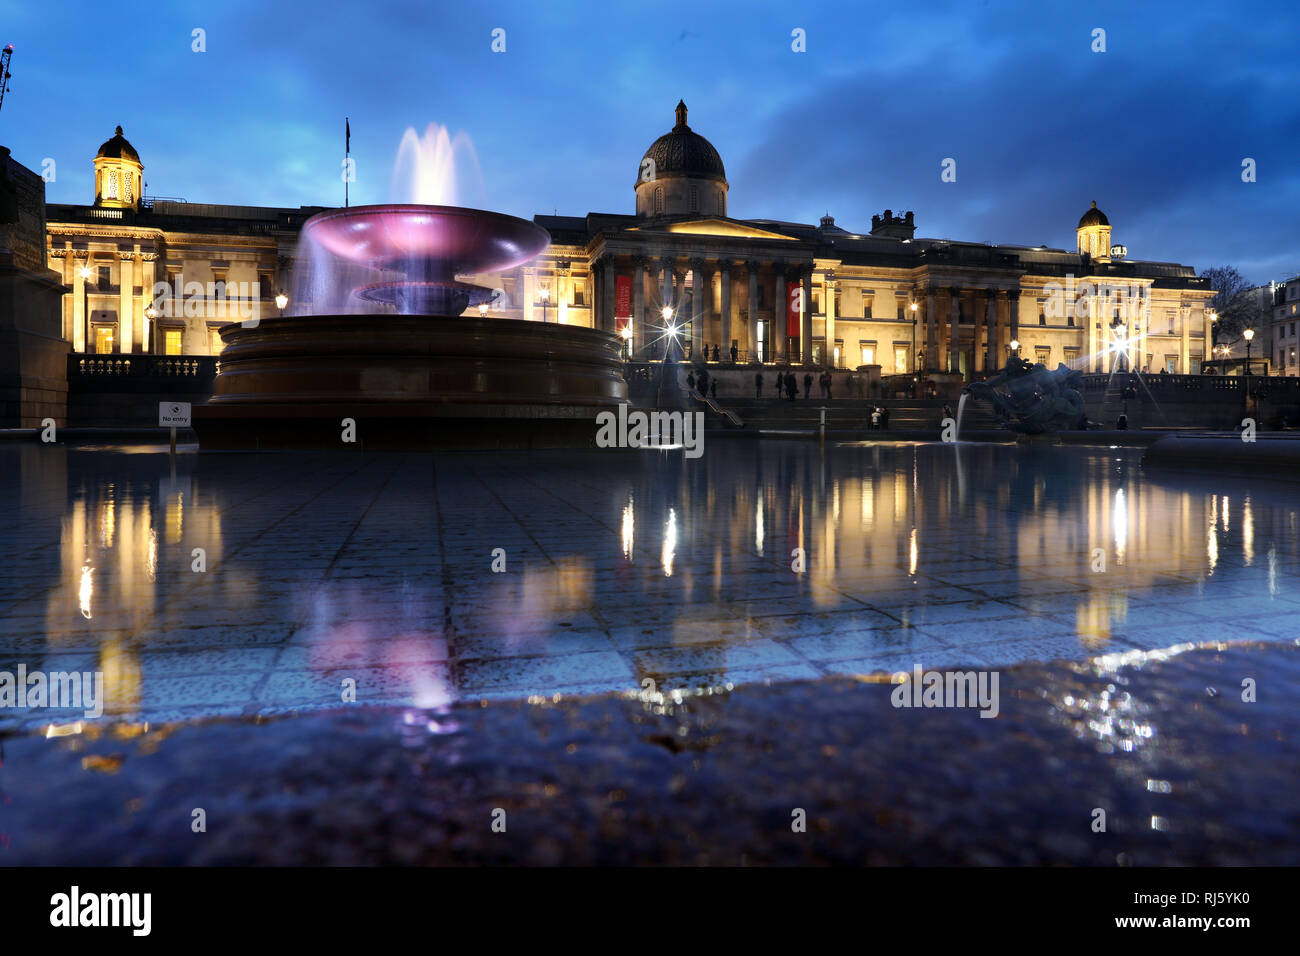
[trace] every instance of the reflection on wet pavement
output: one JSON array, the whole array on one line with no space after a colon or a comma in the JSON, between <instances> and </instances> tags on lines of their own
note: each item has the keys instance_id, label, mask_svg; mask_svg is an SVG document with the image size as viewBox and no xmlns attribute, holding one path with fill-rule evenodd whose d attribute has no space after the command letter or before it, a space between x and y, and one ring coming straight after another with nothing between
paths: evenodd
<instances>
[{"instance_id":1,"label":"reflection on wet pavement","mask_svg":"<svg viewBox=\"0 0 1300 956\"><path fill-rule=\"evenodd\" d=\"M354 681L357 702L439 706L459 698L505 698L618 690L712 687L822 675L1094 656L1208 640L1296 638L1300 552L1293 486L1247 479L1149 480L1140 473L1137 449L963 445L817 445L715 441L697 461L668 453L552 453L481 455L182 455L173 478L165 455L21 445L0 446L5 494L0 505L0 670L103 671L109 715L155 720L206 714L272 713L342 704ZM0 726L74 720L72 711L0 711Z\"/></svg>"}]
</instances>

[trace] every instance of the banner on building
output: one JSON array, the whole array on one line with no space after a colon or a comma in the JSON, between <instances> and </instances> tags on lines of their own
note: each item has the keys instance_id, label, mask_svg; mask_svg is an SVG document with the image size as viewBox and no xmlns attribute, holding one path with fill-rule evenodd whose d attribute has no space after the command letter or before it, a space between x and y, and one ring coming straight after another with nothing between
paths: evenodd
<instances>
[{"instance_id":1,"label":"banner on building","mask_svg":"<svg viewBox=\"0 0 1300 956\"><path fill-rule=\"evenodd\" d=\"M789 285L787 291L787 329L786 333L788 337L800 337L801 320L804 304L803 288L801 284L796 282Z\"/></svg>"},{"instance_id":2,"label":"banner on building","mask_svg":"<svg viewBox=\"0 0 1300 956\"><path fill-rule=\"evenodd\" d=\"M616 304L615 315L619 318L626 318L632 316L632 300L631 276L619 274L616 278Z\"/></svg>"}]
</instances>

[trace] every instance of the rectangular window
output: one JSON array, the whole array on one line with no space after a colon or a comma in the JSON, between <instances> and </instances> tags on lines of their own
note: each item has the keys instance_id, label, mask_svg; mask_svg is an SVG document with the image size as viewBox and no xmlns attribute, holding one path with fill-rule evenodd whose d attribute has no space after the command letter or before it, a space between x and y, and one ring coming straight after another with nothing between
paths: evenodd
<instances>
[{"instance_id":1,"label":"rectangular window","mask_svg":"<svg viewBox=\"0 0 1300 956\"><path fill-rule=\"evenodd\" d=\"M1035 347L1035 354L1036 362L1045 366L1049 364L1050 360L1050 347Z\"/></svg>"},{"instance_id":2,"label":"rectangular window","mask_svg":"<svg viewBox=\"0 0 1300 956\"><path fill-rule=\"evenodd\" d=\"M209 354L214 355L219 355L223 347L223 342L219 333L219 327L209 327Z\"/></svg>"},{"instance_id":3,"label":"rectangular window","mask_svg":"<svg viewBox=\"0 0 1300 956\"><path fill-rule=\"evenodd\" d=\"M113 344L114 336L112 327L100 325L94 328L94 352L98 354L109 354L113 352Z\"/></svg>"},{"instance_id":4,"label":"rectangular window","mask_svg":"<svg viewBox=\"0 0 1300 956\"><path fill-rule=\"evenodd\" d=\"M875 364L876 345L876 341L860 341L861 365L868 365Z\"/></svg>"},{"instance_id":5,"label":"rectangular window","mask_svg":"<svg viewBox=\"0 0 1300 956\"><path fill-rule=\"evenodd\" d=\"M894 350L895 354L895 374L906 374L909 370L909 350L907 346L896 346Z\"/></svg>"},{"instance_id":6,"label":"rectangular window","mask_svg":"<svg viewBox=\"0 0 1300 956\"><path fill-rule=\"evenodd\" d=\"M182 336L183 330L177 329L167 329L163 331L164 339L164 347L163 354L168 355L182 355Z\"/></svg>"},{"instance_id":7,"label":"rectangular window","mask_svg":"<svg viewBox=\"0 0 1300 956\"><path fill-rule=\"evenodd\" d=\"M573 293L573 297L572 306L581 307L585 305L583 286L581 282L576 280L572 283Z\"/></svg>"},{"instance_id":8,"label":"rectangular window","mask_svg":"<svg viewBox=\"0 0 1300 956\"><path fill-rule=\"evenodd\" d=\"M1165 359L1165 369L1168 374L1177 374L1178 355L1166 354Z\"/></svg>"},{"instance_id":9,"label":"rectangular window","mask_svg":"<svg viewBox=\"0 0 1300 956\"><path fill-rule=\"evenodd\" d=\"M863 318L868 319L872 318L873 299L868 295L864 294L862 298L863 308ZM902 317L901 314L902 307L900 305L900 318Z\"/></svg>"},{"instance_id":10,"label":"rectangular window","mask_svg":"<svg viewBox=\"0 0 1300 956\"><path fill-rule=\"evenodd\" d=\"M106 290L111 286L111 266L99 266L97 272L97 283L98 287L101 291Z\"/></svg>"}]
</instances>

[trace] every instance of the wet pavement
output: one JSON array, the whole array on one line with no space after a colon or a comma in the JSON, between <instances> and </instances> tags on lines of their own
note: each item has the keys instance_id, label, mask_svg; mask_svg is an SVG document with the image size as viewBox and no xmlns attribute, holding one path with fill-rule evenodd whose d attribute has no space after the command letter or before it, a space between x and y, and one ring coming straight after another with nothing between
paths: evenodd
<instances>
[{"instance_id":1,"label":"wet pavement","mask_svg":"<svg viewBox=\"0 0 1300 956\"><path fill-rule=\"evenodd\" d=\"M999 666L1026 660L1070 659L1223 638L1291 640L1299 636L1300 517L1293 484L1250 478L1184 478L1143 475L1138 448L979 445L711 441L698 461L670 452L598 452L477 455L332 454L180 454L174 472L156 447L82 448L7 442L0 446L0 671L99 671L105 676L105 719L158 721L341 708L350 685L361 704L440 706L459 700L516 700L538 694L713 688L925 667ZM42 729L78 720L75 708L0 708L0 728Z\"/></svg>"},{"instance_id":2,"label":"wet pavement","mask_svg":"<svg viewBox=\"0 0 1300 956\"><path fill-rule=\"evenodd\" d=\"M433 710L356 707L294 717L200 721L166 727L94 723L62 736L17 735L4 739L0 783L1 864L589 864L883 864L1294 865L1300 862L1300 808L1294 787L1300 765L1295 702L1300 694L1300 646L1238 645L1102 658L1093 664L1026 664L1001 671L999 715L988 720L973 709L895 708L890 684L836 677L708 694L617 696L455 704Z\"/></svg>"}]
</instances>

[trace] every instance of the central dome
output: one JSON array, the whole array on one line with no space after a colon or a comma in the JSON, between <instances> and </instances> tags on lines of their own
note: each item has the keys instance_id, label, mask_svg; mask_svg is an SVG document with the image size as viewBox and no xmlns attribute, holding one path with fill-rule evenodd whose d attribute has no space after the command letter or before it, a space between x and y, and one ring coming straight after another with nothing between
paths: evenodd
<instances>
[{"instance_id":1,"label":"central dome","mask_svg":"<svg viewBox=\"0 0 1300 956\"><path fill-rule=\"evenodd\" d=\"M718 152L707 139L691 130L687 123L687 106L680 100L676 108L676 124L671 131L657 138L644 153L638 167L635 188L637 199L637 214L643 216L695 214L726 216L726 195L728 188L723 162Z\"/></svg>"},{"instance_id":2,"label":"central dome","mask_svg":"<svg viewBox=\"0 0 1300 956\"><path fill-rule=\"evenodd\" d=\"M672 130L656 139L646 151L638 167L638 183L643 178L646 158L653 161L655 174L659 176L671 174L722 181L726 180L724 166L718 151L707 139L691 130L687 123L687 106L680 100L676 110L676 124Z\"/></svg>"}]
</instances>

